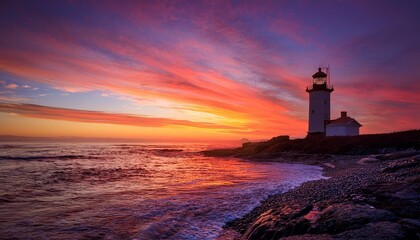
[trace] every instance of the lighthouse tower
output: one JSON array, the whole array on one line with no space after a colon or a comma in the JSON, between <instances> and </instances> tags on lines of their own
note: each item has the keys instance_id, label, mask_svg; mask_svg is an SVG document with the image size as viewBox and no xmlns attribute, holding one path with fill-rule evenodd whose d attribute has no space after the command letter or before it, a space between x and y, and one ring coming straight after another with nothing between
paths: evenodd
<instances>
[{"instance_id":1,"label":"lighthouse tower","mask_svg":"<svg viewBox=\"0 0 420 240\"><path fill-rule=\"evenodd\" d=\"M305 91L309 93L309 118L308 135L325 135L325 127L330 119L330 94L334 91L333 87L329 86L329 82L327 82L327 74L323 72L320 67L317 72L312 76L313 80L312 86L307 87Z\"/></svg>"}]
</instances>

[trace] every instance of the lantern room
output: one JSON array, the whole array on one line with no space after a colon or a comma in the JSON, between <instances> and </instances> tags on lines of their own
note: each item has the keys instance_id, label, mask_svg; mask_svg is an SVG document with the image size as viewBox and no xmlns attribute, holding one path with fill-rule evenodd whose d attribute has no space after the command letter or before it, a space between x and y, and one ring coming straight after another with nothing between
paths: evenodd
<instances>
[{"instance_id":1,"label":"lantern room","mask_svg":"<svg viewBox=\"0 0 420 240\"><path fill-rule=\"evenodd\" d=\"M316 72L316 73L312 75L313 81L313 83L319 85L326 84L327 82L327 74L323 72L321 68L318 68L318 72Z\"/></svg>"}]
</instances>

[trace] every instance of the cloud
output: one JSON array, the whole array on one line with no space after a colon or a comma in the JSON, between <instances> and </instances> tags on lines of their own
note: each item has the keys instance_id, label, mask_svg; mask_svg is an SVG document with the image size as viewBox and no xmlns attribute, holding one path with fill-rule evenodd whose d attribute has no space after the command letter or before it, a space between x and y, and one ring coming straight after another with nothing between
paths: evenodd
<instances>
[{"instance_id":1,"label":"cloud","mask_svg":"<svg viewBox=\"0 0 420 240\"><path fill-rule=\"evenodd\" d=\"M235 129L239 130L239 127L222 125L204 122L194 122L186 120L178 120L162 118L156 118L134 115L126 114L110 113L97 111L79 110L53 107L30 104L4 103L0 103L0 112L11 113L34 118L49 119L69 121L93 123L129 125L133 126L146 127L184 126L211 129L220 129L222 130Z\"/></svg>"},{"instance_id":2,"label":"cloud","mask_svg":"<svg viewBox=\"0 0 420 240\"><path fill-rule=\"evenodd\" d=\"M5 86L7 89L16 89L20 86L19 85L12 83L8 84Z\"/></svg>"},{"instance_id":3,"label":"cloud","mask_svg":"<svg viewBox=\"0 0 420 240\"><path fill-rule=\"evenodd\" d=\"M78 92L99 91L111 96L124 96L138 102L140 107L146 101L168 102L194 113L210 114L230 126L237 122L241 129L232 132L245 130L251 134L261 134L267 137L278 132L301 136L306 134L307 94L304 90L311 80L311 76L321 62L331 62L335 88L332 103L347 109L351 108L368 122L373 119L380 121L395 120L419 101L417 95L419 89L417 69L418 59L418 34L410 30L418 18L416 13L399 4L394 12L386 3L386 10L377 9L375 4L323 4L303 4L279 1L263 3L249 2L231 3L211 1L207 2L193 2L181 7L175 2L151 2L123 3L105 2L100 5L81 6L76 3L56 2L49 5L25 3L18 7L22 14L13 14L5 11L2 17L11 27L6 31L1 29L0 50L0 70L28 81L22 88L40 83L69 93ZM385 100L401 103L399 108L393 108L394 114L377 115L381 108L386 108ZM350 18L353 12L358 12L358 19ZM416 122L414 114L404 117ZM398 11L408 18L397 18ZM29 23L23 16L34 20ZM374 131L375 125L369 131Z\"/></svg>"},{"instance_id":4,"label":"cloud","mask_svg":"<svg viewBox=\"0 0 420 240\"><path fill-rule=\"evenodd\" d=\"M0 92L0 101L7 103L26 102L31 101L30 99L23 97L7 95L6 96L7 92L6 94L2 92Z\"/></svg>"},{"instance_id":5,"label":"cloud","mask_svg":"<svg viewBox=\"0 0 420 240\"><path fill-rule=\"evenodd\" d=\"M52 43L48 46L57 46L56 52L71 52L77 56L58 57L55 53L43 52L43 58L39 58L36 53L7 54L10 59L17 59L5 63L9 69L13 69L24 76L45 83L51 84L59 89L71 92L68 88L84 91L100 89L131 96L135 98L139 96L150 99L161 99L190 106L199 106L207 112L229 118L242 118L242 121L250 121L243 118L251 118L252 122L264 121L266 119L274 118L281 122L287 121L288 115L281 114L290 106L280 97L271 97L259 89L257 85L235 81L228 72L219 72L200 65L193 61L196 55L183 57L184 49L176 49L168 51L151 46L144 47L136 45L136 39L126 39L126 48L115 48L112 42L107 40L96 41L97 45L105 47L115 55L121 56L125 55L139 62L146 63L148 67L157 70L140 71L133 67L117 62L111 64L103 59L88 60L79 57L76 53L83 55L84 50L76 47L59 43L48 38ZM217 62L222 63L229 60L231 65L235 64L240 65L232 57L221 55L223 60ZM205 45L212 55L212 59L216 61L220 56L211 52L216 50L213 45ZM34 42L44 43L46 36L35 35L31 37ZM22 65L13 62L33 62L37 59L37 66L26 65L22 70ZM265 71L279 72L273 66ZM142 56L132 53L142 51ZM51 70L43 71L42 66ZM53 66L57 66L59 70L55 71ZM293 122L292 118L288 119ZM118 79L117 83L114 79Z\"/></svg>"}]
</instances>

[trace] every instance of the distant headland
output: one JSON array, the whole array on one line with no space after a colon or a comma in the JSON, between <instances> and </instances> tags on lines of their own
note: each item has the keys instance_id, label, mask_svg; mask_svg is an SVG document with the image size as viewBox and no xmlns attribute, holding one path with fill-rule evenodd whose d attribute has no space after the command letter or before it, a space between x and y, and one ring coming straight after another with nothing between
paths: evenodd
<instances>
[{"instance_id":1,"label":"distant headland","mask_svg":"<svg viewBox=\"0 0 420 240\"><path fill-rule=\"evenodd\" d=\"M353 136L335 136L329 137L308 135L308 137L301 139L295 139L291 140L288 136L279 136L263 142L251 142L243 143L242 147L231 149L219 149L204 151L203 153L208 156L229 157L233 157L255 159L275 159L286 155L289 162L291 155L296 156L310 154L358 155L386 153L410 149L416 150L420 150L420 130L410 130L400 132L376 134L369 134Z\"/></svg>"}]
</instances>

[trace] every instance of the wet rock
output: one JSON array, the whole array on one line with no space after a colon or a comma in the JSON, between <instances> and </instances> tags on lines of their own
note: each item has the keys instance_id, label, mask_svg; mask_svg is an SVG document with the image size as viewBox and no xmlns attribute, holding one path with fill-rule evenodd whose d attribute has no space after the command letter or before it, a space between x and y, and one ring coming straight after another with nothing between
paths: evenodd
<instances>
[{"instance_id":1,"label":"wet rock","mask_svg":"<svg viewBox=\"0 0 420 240\"><path fill-rule=\"evenodd\" d=\"M405 239L407 236L406 232L402 229L400 224L386 221L382 222L370 223L358 229L350 230L333 236L336 239L344 239L348 240L353 239L390 239L388 240L397 239Z\"/></svg>"},{"instance_id":2,"label":"wet rock","mask_svg":"<svg viewBox=\"0 0 420 240\"><path fill-rule=\"evenodd\" d=\"M348 230L359 228L368 223L383 221L391 221L396 220L395 216L389 211L380 209L376 209L371 206L347 203L338 203L340 204L335 204L328 207L323 211L322 211L317 220L313 225L310 230L310 232L317 233L326 233L333 234L341 232Z\"/></svg>"},{"instance_id":3,"label":"wet rock","mask_svg":"<svg viewBox=\"0 0 420 240\"><path fill-rule=\"evenodd\" d=\"M309 212L309 213L304 216L305 219L309 220L311 224L315 222L318 218L321 212L317 209L314 209Z\"/></svg>"},{"instance_id":4,"label":"wet rock","mask_svg":"<svg viewBox=\"0 0 420 240\"><path fill-rule=\"evenodd\" d=\"M306 233L310 226L310 221L303 216L307 215L312 209L312 206L311 205L301 208L296 206L290 207L284 207L278 210L279 211L270 210L260 215L256 222L246 231L243 237L245 239L278 239L285 236L295 235L302 234Z\"/></svg>"}]
</instances>

